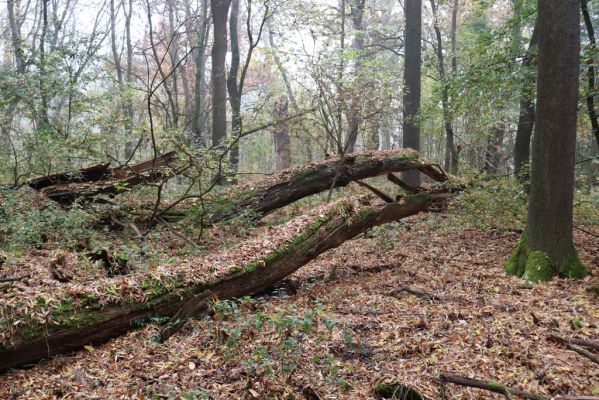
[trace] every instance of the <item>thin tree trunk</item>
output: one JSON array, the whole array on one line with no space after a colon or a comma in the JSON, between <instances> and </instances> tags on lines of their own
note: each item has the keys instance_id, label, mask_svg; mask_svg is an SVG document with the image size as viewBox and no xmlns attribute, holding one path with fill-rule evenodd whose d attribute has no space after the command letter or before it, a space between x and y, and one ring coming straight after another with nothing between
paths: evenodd
<instances>
[{"instance_id":1,"label":"thin tree trunk","mask_svg":"<svg viewBox=\"0 0 599 400\"><path fill-rule=\"evenodd\" d=\"M226 138L227 126L227 120L226 116L227 106L227 82L225 65L227 49L227 17L231 0L211 0L211 6L213 22L213 45L211 54L212 64L211 70L212 92L212 146L221 146Z\"/></svg>"},{"instance_id":2,"label":"thin tree trunk","mask_svg":"<svg viewBox=\"0 0 599 400\"><path fill-rule=\"evenodd\" d=\"M123 8L125 16L125 33L126 55L127 64L126 69L126 83L129 90L133 82L133 48L131 34L131 20L132 16L133 0L128 0L128 7L126 7L123 0ZM133 108L133 102L130 94L127 92L126 99L126 116L125 127L127 139L125 146L125 157L128 159L132 157L133 149L133 139L132 137L134 113Z\"/></svg>"},{"instance_id":3,"label":"thin tree trunk","mask_svg":"<svg viewBox=\"0 0 599 400\"><path fill-rule=\"evenodd\" d=\"M573 241L573 202L576 132L579 75L580 23L579 0L544 0L539 2L537 22L539 41L537 92L537 117L532 146L532 157L527 227L506 268L507 272L534 281L549 280L555 275L568 278L582 278L588 273L579 260Z\"/></svg>"},{"instance_id":4,"label":"thin tree trunk","mask_svg":"<svg viewBox=\"0 0 599 400\"><path fill-rule=\"evenodd\" d=\"M351 0L350 4L353 32L352 48L357 53L357 57L354 63L354 76L356 80L361 79L359 76L362 69L362 63L361 59L364 48L363 21L363 17L365 6L365 0ZM353 153L355 150L355 146L362 118L360 114L360 103L361 99L355 94L351 101L350 109L348 115L348 135L346 147L346 153Z\"/></svg>"},{"instance_id":5,"label":"thin tree trunk","mask_svg":"<svg viewBox=\"0 0 599 400\"><path fill-rule=\"evenodd\" d=\"M514 171L519 180L523 182L528 181L528 174L523 168L529 163L530 153L530 142L534 128L535 118L535 105L534 101L535 85L535 77L531 82L525 82L521 90L519 118L514 147ZM536 23L532 34L527 52L522 63L522 68L527 69L536 65L536 49L538 42L538 29Z\"/></svg>"},{"instance_id":6,"label":"thin tree trunk","mask_svg":"<svg viewBox=\"0 0 599 400\"><path fill-rule=\"evenodd\" d=\"M191 124L191 128L194 133L196 141L199 143L205 142L204 133L205 125L205 112L206 82L205 78L206 62L206 47L209 35L208 12L208 0L201 0L201 17L200 24L197 29L197 45L195 63L195 78L194 101L193 115Z\"/></svg>"},{"instance_id":7,"label":"thin tree trunk","mask_svg":"<svg viewBox=\"0 0 599 400\"><path fill-rule=\"evenodd\" d=\"M403 148L411 148L417 151L420 151L420 112L421 90L421 66L422 62L421 51L421 36L422 4L421 0L405 0L405 51L403 105L404 110L403 117ZM420 186L420 176L417 171L408 171L403 173L403 177L405 182L413 186Z\"/></svg>"},{"instance_id":8,"label":"thin tree trunk","mask_svg":"<svg viewBox=\"0 0 599 400\"><path fill-rule=\"evenodd\" d=\"M439 72L442 88L441 98L444 130L446 134L445 157L444 166L446 170L453 174L457 174L458 170L458 162L459 162L457 149L455 145L452 115L450 108L449 95L449 84L446 71L443 50L442 37L438 22L438 11L434 0L430 0L431 7L433 12L434 24L434 28L436 39L436 52Z\"/></svg>"},{"instance_id":9,"label":"thin tree trunk","mask_svg":"<svg viewBox=\"0 0 599 400\"><path fill-rule=\"evenodd\" d=\"M231 106L232 122L232 137L235 138L239 136L241 132L241 98L242 94L238 85L238 77L240 65L239 39L238 32L239 8L239 0L232 0L229 23L231 58L231 62L229 70L229 74L227 80L227 89L229 96L229 101ZM230 158L231 168L236 172L239 160L239 143L235 143L231 148L230 153Z\"/></svg>"},{"instance_id":10,"label":"thin tree trunk","mask_svg":"<svg viewBox=\"0 0 599 400\"><path fill-rule=\"evenodd\" d=\"M595 109L594 94L596 89L595 81L596 73L593 56L595 55L597 50L595 34L588 8L587 0L581 0L581 8L589 40L589 47L588 52L591 56L587 61L588 66L587 69L587 92L586 101L587 111L591 124L593 133L597 143L599 146L599 124L597 112Z\"/></svg>"},{"instance_id":11,"label":"thin tree trunk","mask_svg":"<svg viewBox=\"0 0 599 400\"><path fill-rule=\"evenodd\" d=\"M288 127L286 122L282 122L275 127L274 132L275 162L275 171L280 171L289 168L291 165L291 151L290 144L291 146L290 137L288 131ZM288 115L288 101L287 96L283 95L274 103L274 113L277 119L284 120Z\"/></svg>"}]
</instances>

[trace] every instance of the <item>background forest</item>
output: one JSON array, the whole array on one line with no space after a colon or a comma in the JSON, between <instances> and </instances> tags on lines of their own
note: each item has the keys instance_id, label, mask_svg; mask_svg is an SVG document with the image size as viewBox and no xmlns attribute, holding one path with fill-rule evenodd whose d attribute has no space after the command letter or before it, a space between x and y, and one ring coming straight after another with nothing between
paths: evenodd
<instances>
[{"instance_id":1,"label":"background forest","mask_svg":"<svg viewBox=\"0 0 599 400\"><path fill-rule=\"evenodd\" d=\"M18 185L28 178L108 160L122 162L145 159L155 150L183 149L199 161L220 137L227 136L230 145L238 140L239 163L234 155L228 170L243 173L266 173L344 152L402 147L403 5L396 1L281 1L259 2L233 1L224 32L228 42L214 43L213 14L208 1L118 1L35 1L9 0L2 11L1 138L2 181ZM423 1L421 153L454 173L464 175L481 172L506 175L514 172L514 157L521 101L534 95L535 66L528 51L536 14L534 1ZM586 96L597 94L587 81L587 69L597 63L597 47L590 44L587 30L581 25L583 46L577 148L578 188L588 190L594 185L596 162L586 160L597 155L597 145L586 110ZM213 129L212 75L226 79L228 92L226 125ZM211 64L217 46L227 47L225 71L215 71ZM597 1L589 1L590 24L598 25Z\"/></svg>"}]
</instances>

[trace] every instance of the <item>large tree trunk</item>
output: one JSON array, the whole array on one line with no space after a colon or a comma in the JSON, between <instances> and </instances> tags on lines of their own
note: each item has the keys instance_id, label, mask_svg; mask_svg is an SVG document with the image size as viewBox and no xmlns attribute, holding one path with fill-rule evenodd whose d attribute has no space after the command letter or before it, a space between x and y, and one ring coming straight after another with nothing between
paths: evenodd
<instances>
[{"instance_id":1,"label":"large tree trunk","mask_svg":"<svg viewBox=\"0 0 599 400\"><path fill-rule=\"evenodd\" d=\"M225 65L227 49L227 17L231 0L211 0L211 6L213 22L213 44L211 56L212 60L211 74L212 86L212 146L220 146L226 138L227 124L226 114L227 108L226 100L227 95L226 70Z\"/></svg>"},{"instance_id":2,"label":"large tree trunk","mask_svg":"<svg viewBox=\"0 0 599 400\"><path fill-rule=\"evenodd\" d=\"M86 345L99 344L133 329L151 318L170 317L183 308L189 308L200 293L208 293L221 300L238 298L264 291L326 251L339 245L372 227L383 224L424 211L433 204L444 199L443 195L422 196L406 203L392 203L381 206L353 203L346 201L335 204L326 212L316 215L312 223L304 225L292 240L283 240L274 251L264 252L245 264L231 266L222 271L206 273L213 278L205 280L178 275L165 278L171 285L147 276L145 283L150 289L144 302L123 301L102 307L92 293L87 293L76 302L65 304L55 304L51 316L53 323L37 322L28 317L25 310L17 311L8 322L11 329L10 342L4 342L0 348L0 371L30 363L55 355L79 349ZM12 325L15 318L21 323ZM194 311L201 312L201 306Z\"/></svg>"},{"instance_id":3,"label":"large tree trunk","mask_svg":"<svg viewBox=\"0 0 599 400\"><path fill-rule=\"evenodd\" d=\"M500 170L501 158L501 151L505 134L505 127L501 125L496 125L488 135L486 144L484 165L482 169L484 173L495 174Z\"/></svg>"},{"instance_id":4,"label":"large tree trunk","mask_svg":"<svg viewBox=\"0 0 599 400\"><path fill-rule=\"evenodd\" d=\"M532 136L535 120L534 86L535 78L529 83L525 81L521 90L519 118L514 147L514 171L517 177L522 181L528 181L528 174L522 169L529 163L530 153L530 141ZM523 69L527 69L536 64L536 48L538 41L538 31L536 23L532 34L527 52L522 64Z\"/></svg>"},{"instance_id":5,"label":"large tree trunk","mask_svg":"<svg viewBox=\"0 0 599 400\"><path fill-rule=\"evenodd\" d=\"M346 186L352 182L371 177L387 174L391 172L398 172L410 170L417 170L440 182L448 179L440 168L421 159L418 152L402 150L376 151L356 153L342 157L332 157L324 161L319 161L287 170L282 173L259 182L232 187L228 194L219 194L217 198L211 200L211 215L205 220L215 223L229 219L243 212L250 212L254 214L263 215L308 196L326 191L333 188Z\"/></svg>"},{"instance_id":6,"label":"large tree trunk","mask_svg":"<svg viewBox=\"0 0 599 400\"><path fill-rule=\"evenodd\" d=\"M405 62L404 66L403 121L403 148L411 148L417 151L420 151L420 117L421 79L421 66L422 62L421 53L421 33L422 5L421 0L406 0L405 5ZM418 171L408 171L403 173L404 180L411 185L418 186L420 183L420 176Z\"/></svg>"},{"instance_id":7,"label":"large tree trunk","mask_svg":"<svg viewBox=\"0 0 599 400\"><path fill-rule=\"evenodd\" d=\"M280 122L274 129L275 164L275 171L280 171L289 168L291 165L291 143L288 131L288 126L286 122ZM277 119L282 121L286 119L288 115L288 101L287 96L283 95L274 103L274 112Z\"/></svg>"},{"instance_id":8,"label":"large tree trunk","mask_svg":"<svg viewBox=\"0 0 599 400\"><path fill-rule=\"evenodd\" d=\"M506 267L507 272L534 281L549 280L555 275L570 278L583 278L588 272L579 260L573 241L573 200L579 65L580 37L580 23L579 0L544 0L539 2L538 15L539 45L537 91L537 116L535 133L533 138L530 189L527 226L519 243Z\"/></svg>"},{"instance_id":9,"label":"large tree trunk","mask_svg":"<svg viewBox=\"0 0 599 400\"><path fill-rule=\"evenodd\" d=\"M238 30L239 10L239 0L232 0L229 22L230 43L231 55L231 59L229 72L227 80L227 89L229 96L229 100L231 108L232 122L232 137L237 138L241 132L241 98L242 94L238 85L238 76L240 65L240 56ZM239 161L239 142L232 144L230 152L230 163L235 172Z\"/></svg>"}]
</instances>

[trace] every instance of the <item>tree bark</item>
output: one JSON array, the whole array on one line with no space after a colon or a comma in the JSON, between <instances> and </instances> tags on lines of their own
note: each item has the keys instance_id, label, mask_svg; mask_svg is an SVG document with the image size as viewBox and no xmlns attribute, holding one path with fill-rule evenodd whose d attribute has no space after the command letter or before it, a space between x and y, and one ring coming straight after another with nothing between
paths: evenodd
<instances>
[{"instance_id":1,"label":"tree bark","mask_svg":"<svg viewBox=\"0 0 599 400\"><path fill-rule=\"evenodd\" d=\"M280 122L274 129L275 164L275 171L280 171L289 168L291 165L291 142L288 130L288 126L286 122ZM274 113L277 119L282 120L286 119L288 115L288 101L287 96L283 95L274 103Z\"/></svg>"},{"instance_id":2,"label":"tree bark","mask_svg":"<svg viewBox=\"0 0 599 400\"><path fill-rule=\"evenodd\" d=\"M520 106L519 117L514 148L514 171L519 180L523 182L528 181L528 173L522 169L529 163L530 153L530 143L534 127L535 119L535 105L534 101L535 87L535 79L533 78L532 82L524 82L521 90L520 99ZM538 42L538 26L535 22L535 25L526 54L522 63L522 68L527 69L536 65L536 49Z\"/></svg>"},{"instance_id":3,"label":"tree bark","mask_svg":"<svg viewBox=\"0 0 599 400\"><path fill-rule=\"evenodd\" d=\"M570 278L583 278L588 272L579 260L573 241L573 202L576 132L578 93L580 38L580 21L579 0L543 0L539 2L537 21L539 41L537 91L537 118L532 147L532 159L527 227L506 267L507 272L534 281L550 280L554 275Z\"/></svg>"},{"instance_id":4,"label":"tree bark","mask_svg":"<svg viewBox=\"0 0 599 400\"><path fill-rule=\"evenodd\" d=\"M158 295L151 295L142 303L102 306L92 299L75 306L55 308L52 314L53 322L41 325L33 321L28 323L25 315L20 316L19 330L12 338L12 344L5 343L0 349L0 372L49 357L79 349L86 345L96 345L129 331L152 318L174 316L180 309L190 307L189 301L208 291L217 299L232 299L254 294L269 288L327 250L334 248L372 227L380 225L424 211L437 202L444 201L445 197L440 195L430 195L405 203L392 203L381 206L369 205L356 205L349 202L342 202L335 205L325 214L319 217L309 226L300 231L293 240L280 243L277 249L265 256L222 272L221 278L186 285L184 277L179 277L173 288L158 291Z\"/></svg>"},{"instance_id":5,"label":"tree bark","mask_svg":"<svg viewBox=\"0 0 599 400\"><path fill-rule=\"evenodd\" d=\"M231 62L226 84L231 108L232 122L232 137L236 138L240 135L242 126L241 115L241 99L242 93L238 84L238 77L240 65L239 37L238 32L239 8L239 0L232 0L229 23L231 58ZM232 145L230 152L230 160L231 166L236 172L239 159L239 142Z\"/></svg>"},{"instance_id":6,"label":"tree bark","mask_svg":"<svg viewBox=\"0 0 599 400\"><path fill-rule=\"evenodd\" d=\"M209 34L208 13L208 0L201 0L201 18L197 28L197 45L195 61L195 78L194 99L193 114L191 124L191 129L195 136L196 143L205 143L204 131L206 127L205 109L206 87L205 73L206 67L206 47Z\"/></svg>"},{"instance_id":7,"label":"tree bark","mask_svg":"<svg viewBox=\"0 0 599 400\"><path fill-rule=\"evenodd\" d=\"M411 148L416 151L420 151L420 120L421 80L421 66L422 62L421 51L421 35L422 5L421 0L406 0L405 5L405 50L403 107L403 148ZM403 179L409 184L415 186L420 185L420 176L418 171L408 171L403 173Z\"/></svg>"},{"instance_id":8,"label":"tree bark","mask_svg":"<svg viewBox=\"0 0 599 400\"><path fill-rule=\"evenodd\" d=\"M228 193L211 200L212 206L211 214L205 220L215 223L229 219L243 212L249 212L259 215L263 215L289 204L302 198L338 187L344 187L355 181L384 174L409 170L417 170L427 175L437 182L444 182L447 178L444 173L437 167L421 159L418 153L412 151L396 150L356 153L342 157L332 157L324 161L318 161L311 164L300 166L273 177L268 178L261 182L236 186Z\"/></svg>"},{"instance_id":9,"label":"tree bark","mask_svg":"<svg viewBox=\"0 0 599 400\"><path fill-rule=\"evenodd\" d=\"M227 15L231 4L231 0L211 0L211 6L213 22L213 45L211 54L212 64L211 70L212 92L212 146L221 146L226 138L227 124L226 112L227 110L226 100L227 94L226 72L225 65L227 49Z\"/></svg>"}]
</instances>

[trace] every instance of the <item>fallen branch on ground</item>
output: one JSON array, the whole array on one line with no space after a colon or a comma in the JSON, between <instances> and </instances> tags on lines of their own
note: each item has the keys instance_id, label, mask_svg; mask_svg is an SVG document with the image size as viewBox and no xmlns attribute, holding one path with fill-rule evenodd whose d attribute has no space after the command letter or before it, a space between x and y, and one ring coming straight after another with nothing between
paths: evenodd
<instances>
[{"instance_id":1,"label":"fallen branch on ground","mask_svg":"<svg viewBox=\"0 0 599 400\"><path fill-rule=\"evenodd\" d=\"M443 383L448 382L463 386L471 387L486 390L504 395L507 400L512 399L512 396L516 396L528 399L537 400L599 400L599 396L566 396L550 397L529 392L514 388L509 387L496 382L486 381L465 377L450 373L441 373L439 376L439 380Z\"/></svg>"},{"instance_id":2,"label":"fallen branch on ground","mask_svg":"<svg viewBox=\"0 0 599 400\"><path fill-rule=\"evenodd\" d=\"M109 163L97 165L72 172L55 174L30 180L27 184L31 187L41 192L47 197L61 204L70 204L80 198L92 198L101 194L114 194L126 191L133 187L143 183L156 181L169 175L165 169L176 157L176 152L170 152L153 159L131 166L125 165L114 168L109 168Z\"/></svg>"},{"instance_id":3,"label":"fallen branch on ground","mask_svg":"<svg viewBox=\"0 0 599 400\"><path fill-rule=\"evenodd\" d=\"M460 297L457 297L439 294L430 293L406 284L402 284L397 288L390 293L391 296L396 296L402 292L406 292L425 299L441 301L456 301L467 302L467 300Z\"/></svg>"},{"instance_id":4,"label":"fallen branch on ground","mask_svg":"<svg viewBox=\"0 0 599 400\"><path fill-rule=\"evenodd\" d=\"M583 340L576 340L576 344L574 339L567 339L560 337L556 335L549 335L549 339L555 342L559 343L563 345L569 349L585 357L598 364L599 364L599 355L593 353L579 346L578 344L589 346L593 348L597 349L598 344L595 342Z\"/></svg>"}]
</instances>

